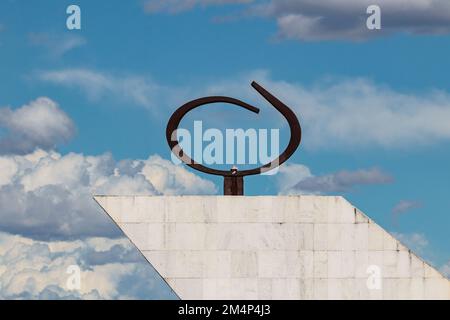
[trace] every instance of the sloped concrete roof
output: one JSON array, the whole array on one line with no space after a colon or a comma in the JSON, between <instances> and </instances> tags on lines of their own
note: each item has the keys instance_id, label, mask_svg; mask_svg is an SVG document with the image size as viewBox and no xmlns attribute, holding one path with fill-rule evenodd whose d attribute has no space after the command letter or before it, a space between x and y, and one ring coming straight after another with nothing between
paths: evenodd
<instances>
[{"instance_id":1,"label":"sloped concrete roof","mask_svg":"<svg viewBox=\"0 0 450 320\"><path fill-rule=\"evenodd\" d=\"M450 282L438 272L342 197L326 196L260 196L252 197L202 196L96 196L95 199L159 273L181 299L450 299Z\"/></svg>"}]
</instances>

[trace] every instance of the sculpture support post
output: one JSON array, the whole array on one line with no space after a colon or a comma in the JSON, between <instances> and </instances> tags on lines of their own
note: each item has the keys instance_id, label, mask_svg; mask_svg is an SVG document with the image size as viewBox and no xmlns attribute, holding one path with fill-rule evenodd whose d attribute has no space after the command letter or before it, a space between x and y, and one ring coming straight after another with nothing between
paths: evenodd
<instances>
[{"instance_id":1,"label":"sculpture support post","mask_svg":"<svg viewBox=\"0 0 450 320\"><path fill-rule=\"evenodd\" d=\"M240 196L244 195L244 189L243 176L225 176L224 179L224 195Z\"/></svg>"},{"instance_id":2,"label":"sculpture support post","mask_svg":"<svg viewBox=\"0 0 450 320\"><path fill-rule=\"evenodd\" d=\"M226 103L236 105L255 113L259 113L259 109L244 102L237 99L223 96L215 96L200 98L186 103L174 112L168 122L166 129L166 138L169 146L173 153L182 161L190 167L201 172L214 175L219 175L224 177L224 195L243 195L244 189L244 177L250 175L257 175L279 166L292 156L299 145L301 140L301 127L297 117L293 111L281 101L255 82L252 82L251 86L266 99L276 109L283 115L288 122L291 134L289 142L285 150L274 160L257 168L250 169L239 171L234 167L229 171L210 168L205 166L200 163L197 163L182 151L177 138L176 131L181 121L185 114L194 109L203 105L219 103Z\"/></svg>"}]
</instances>

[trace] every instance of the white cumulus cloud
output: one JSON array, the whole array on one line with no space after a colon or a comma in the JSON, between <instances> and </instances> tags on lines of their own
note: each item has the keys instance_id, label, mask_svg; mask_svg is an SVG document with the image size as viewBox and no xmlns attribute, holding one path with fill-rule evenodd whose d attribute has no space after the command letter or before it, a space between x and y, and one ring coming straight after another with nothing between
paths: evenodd
<instances>
[{"instance_id":1,"label":"white cumulus cloud","mask_svg":"<svg viewBox=\"0 0 450 320\"><path fill-rule=\"evenodd\" d=\"M17 109L12 109L8 107L0 108L0 127L4 132L2 135L0 131L0 154L15 153L23 154L28 153L38 148L47 150L53 148L58 144L68 141L73 136L75 129L73 122L65 112L59 107L57 103L50 99L45 97L41 97Z\"/></svg>"},{"instance_id":2,"label":"white cumulus cloud","mask_svg":"<svg viewBox=\"0 0 450 320\"><path fill-rule=\"evenodd\" d=\"M280 194L311 194L340 193L350 191L359 186L381 184L391 183L393 179L390 175L377 168L353 170L354 171L344 170L329 174L317 176L313 175L308 167L300 164L285 164L279 169L280 171L276 177Z\"/></svg>"}]
</instances>

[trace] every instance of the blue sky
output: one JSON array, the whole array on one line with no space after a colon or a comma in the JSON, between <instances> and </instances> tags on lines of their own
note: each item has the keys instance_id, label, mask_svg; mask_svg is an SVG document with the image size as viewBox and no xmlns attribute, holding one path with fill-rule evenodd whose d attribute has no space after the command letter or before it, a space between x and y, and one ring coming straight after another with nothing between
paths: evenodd
<instances>
[{"instance_id":1,"label":"blue sky","mask_svg":"<svg viewBox=\"0 0 450 320\"><path fill-rule=\"evenodd\" d=\"M174 178L174 186L159 180L156 170L171 171L170 152L165 141L165 126L170 115L179 106L190 99L211 94L227 95L250 102L261 109L260 116L236 121L227 115L228 108L189 117L189 121L201 118L215 126L256 126L266 128L280 128L285 139L286 129L281 118L250 87L251 80L257 80L293 108L299 116L304 129L303 144L278 176L270 177L251 177L246 180L246 193L250 195L306 192L343 195L386 229L396 234L437 267L448 270L450 211L450 83L447 78L450 67L450 11L447 4L432 0L427 8L417 9L413 0L409 8L396 1L382 2L382 30L366 30L364 1L358 4L343 0L344 14L322 0L312 4L307 1L251 1L224 5L214 1L77 1L82 13L82 29L69 31L66 27L66 7L73 2L44 0L37 3L10 0L0 3L0 152L5 170L13 170L0 181L4 200L14 196L25 202L28 209L5 209L0 215L8 222L0 223L4 238L19 237L31 256L34 241L50 247L54 241L77 242L99 236L105 243L121 234L100 218L89 231L82 230L82 223L69 223L69 232L55 222L17 223L10 215L21 215L25 222L33 215L45 220L53 214L41 214L47 208L42 205L38 214L32 206L49 195L35 188L59 185L60 201L67 201L67 187L79 190L70 197L85 197L91 191L129 191L170 194L221 192L221 180L193 172L196 189ZM114 254L112 245L96 250L112 256L97 265L117 271L120 264L134 268L134 274L100 297L170 297L171 293L139 258L120 255L124 260L110 262ZM16 289L2 296L45 297L44 286L42 290ZM70 171L66 179L37 173L52 165L61 176ZM144 179L131 162L144 159L139 165L148 169ZM86 210L93 215L102 213L89 204L73 212ZM137 287L143 278L153 283L145 290ZM44 155L25 160L38 147ZM14 248L14 242L4 240L3 248ZM77 255L77 261L88 261L84 252ZM118 250L133 251L121 242ZM289 177L289 191L281 185ZM22 200L20 192L34 193ZM97 164L95 173L88 167ZM322 15L322 20L309 19ZM58 207L49 210L58 214ZM116 170L124 173L117 178Z\"/></svg>"}]
</instances>

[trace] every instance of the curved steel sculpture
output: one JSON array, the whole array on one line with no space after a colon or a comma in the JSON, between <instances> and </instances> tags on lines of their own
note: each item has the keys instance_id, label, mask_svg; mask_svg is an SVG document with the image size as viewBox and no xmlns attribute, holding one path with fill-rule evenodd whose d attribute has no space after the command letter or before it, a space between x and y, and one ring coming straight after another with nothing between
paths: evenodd
<instances>
[{"instance_id":1,"label":"curved steel sculpture","mask_svg":"<svg viewBox=\"0 0 450 320\"><path fill-rule=\"evenodd\" d=\"M257 168L240 171L234 168L228 171L215 169L206 167L196 162L183 152L178 141L176 131L183 117L190 111L203 105L217 103L226 103L236 105L255 113L259 113L259 109L240 100L224 96L214 96L201 98L188 102L175 111L169 120L166 129L166 137L168 144L172 151L179 159L192 168L208 174L219 175L224 177L224 195L243 195L244 190L243 185L243 177L250 175L257 175L271 170L288 160L299 146L301 141L301 126L294 112L287 106L257 83L253 81L251 85L257 91L284 116L288 123L290 128L290 140L285 150L273 161Z\"/></svg>"}]
</instances>

